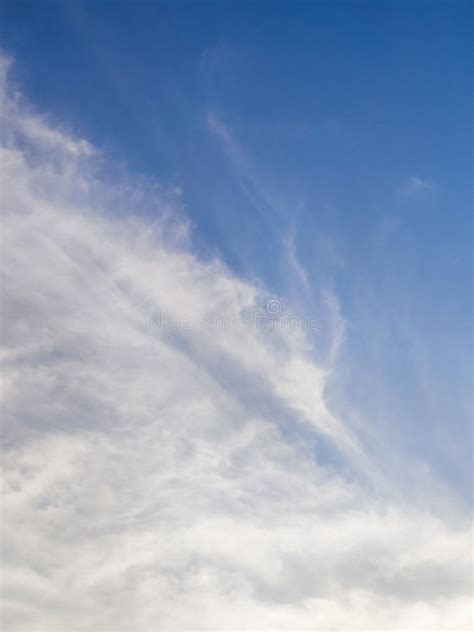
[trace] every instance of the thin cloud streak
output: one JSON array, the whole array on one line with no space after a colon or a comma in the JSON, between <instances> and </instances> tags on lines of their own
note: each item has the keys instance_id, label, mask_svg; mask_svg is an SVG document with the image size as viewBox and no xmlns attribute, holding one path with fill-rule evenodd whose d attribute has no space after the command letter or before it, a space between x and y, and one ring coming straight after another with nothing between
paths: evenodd
<instances>
[{"instance_id":1,"label":"thin cloud streak","mask_svg":"<svg viewBox=\"0 0 474 632\"><path fill-rule=\"evenodd\" d=\"M401 194L407 197L412 197L417 195L423 192L429 191L433 189L434 184L432 180L426 178L422 178L418 176L411 176L405 184L401 188Z\"/></svg>"}]
</instances>

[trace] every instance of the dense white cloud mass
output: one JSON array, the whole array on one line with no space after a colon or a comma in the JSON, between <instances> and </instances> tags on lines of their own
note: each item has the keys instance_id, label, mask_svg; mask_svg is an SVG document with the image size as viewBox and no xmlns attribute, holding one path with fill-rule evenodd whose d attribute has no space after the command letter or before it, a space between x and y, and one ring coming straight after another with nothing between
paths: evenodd
<instances>
[{"instance_id":1,"label":"dense white cloud mass","mask_svg":"<svg viewBox=\"0 0 474 632\"><path fill-rule=\"evenodd\" d=\"M3 629L12 631L221 630L400 630L471 629L471 526L463 513L441 516L376 489L377 470L346 426L328 410L323 397L327 368L314 364L304 333L265 332L254 326L216 328L210 335L197 326L223 316L235 325L263 307L269 299L264 290L236 278L219 263L199 260L188 245L186 222L165 193L139 182L111 185L98 177L96 152L90 144L74 138L29 111L2 86L2 277L3 438L2 562ZM317 458L320 436L346 468ZM172 329L156 326L156 314L190 325Z\"/></svg>"}]
</instances>

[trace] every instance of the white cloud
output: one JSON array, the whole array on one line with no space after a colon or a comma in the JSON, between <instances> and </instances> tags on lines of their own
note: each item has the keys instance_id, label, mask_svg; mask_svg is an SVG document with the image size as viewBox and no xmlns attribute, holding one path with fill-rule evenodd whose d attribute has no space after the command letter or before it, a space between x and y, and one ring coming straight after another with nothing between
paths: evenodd
<instances>
[{"instance_id":1,"label":"white cloud","mask_svg":"<svg viewBox=\"0 0 474 632\"><path fill-rule=\"evenodd\" d=\"M285 335L248 328L245 334L220 330L210 337L190 331L170 332L151 331L150 318L159 311L175 319L230 316L238 320L267 303L265 291L237 278L218 262L202 262L186 244L187 226L162 190L140 189L140 181L112 185L99 180L94 149L32 114L4 88L4 135L1 155L3 224L2 257L4 476L2 511L2 573L3 629L18 631L129 630L348 630L469 629L471 526L463 512L443 517L376 490L378 480L364 480L365 473L377 471L349 429L328 410L324 396L327 368L314 363L304 334ZM351 479L315 455L324 436L352 473ZM334 332L334 350L342 342L342 324ZM154 209L154 220L144 217L143 209Z\"/></svg>"},{"instance_id":2,"label":"white cloud","mask_svg":"<svg viewBox=\"0 0 474 632\"><path fill-rule=\"evenodd\" d=\"M221 141L232 154L239 153L241 152L240 146L234 138L227 124L213 111L209 111L206 116L206 123L209 131Z\"/></svg>"},{"instance_id":3,"label":"white cloud","mask_svg":"<svg viewBox=\"0 0 474 632\"><path fill-rule=\"evenodd\" d=\"M288 234L283 241L286 250L288 263L302 287L307 291L309 291L310 287L308 276L304 267L301 263L298 257L295 240L295 234L294 231Z\"/></svg>"}]
</instances>

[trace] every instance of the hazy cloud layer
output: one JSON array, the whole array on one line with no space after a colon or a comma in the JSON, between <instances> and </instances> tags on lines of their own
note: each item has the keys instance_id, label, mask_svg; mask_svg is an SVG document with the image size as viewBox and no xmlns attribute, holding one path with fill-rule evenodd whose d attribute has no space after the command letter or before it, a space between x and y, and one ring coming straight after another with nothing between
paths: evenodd
<instances>
[{"instance_id":1,"label":"hazy cloud layer","mask_svg":"<svg viewBox=\"0 0 474 632\"><path fill-rule=\"evenodd\" d=\"M469 629L471 621L471 525L467 510L442 516L378 490L379 466L371 461L353 432L329 411L323 398L328 367L315 364L305 332L268 332L251 325L242 332L225 328L204 335L193 324L225 317L237 322L264 309L271 297L261 288L236 278L217 261L200 261L189 246L188 227L175 199L160 188L127 177L113 185L100 175L98 151L27 109L4 82L2 90L2 280L3 438L2 562L3 629L73 632L80 630L268 630ZM157 314L192 324L185 330L162 330L152 325ZM323 440L346 467L331 466L316 456ZM336 301L335 348L342 343L343 327ZM217 134L224 134L216 119L209 120Z\"/></svg>"}]
</instances>

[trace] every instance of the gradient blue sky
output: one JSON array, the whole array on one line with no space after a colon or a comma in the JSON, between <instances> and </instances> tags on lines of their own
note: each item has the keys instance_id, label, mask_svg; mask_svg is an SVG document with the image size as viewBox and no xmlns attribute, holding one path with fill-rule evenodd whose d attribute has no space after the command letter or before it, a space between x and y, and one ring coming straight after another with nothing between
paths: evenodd
<instances>
[{"instance_id":1,"label":"gradient blue sky","mask_svg":"<svg viewBox=\"0 0 474 632\"><path fill-rule=\"evenodd\" d=\"M323 318L317 288L328 287L338 297L347 328L343 368L337 386L339 398L378 421L404 450L426 457L434 467L469 491L471 443L467 440L470 414L471 294L471 197L470 4L461 2L308 3L106 2L42 2L3 2L1 9L1 38L4 48L16 57L15 71L33 102L136 171L157 178L164 186L181 188L186 211L194 224L194 239L203 254L218 254L236 273L250 279L260 278L272 291L300 302L300 307ZM288 257L306 272L308 287ZM324 326L315 345L324 346Z\"/></svg>"}]
</instances>

